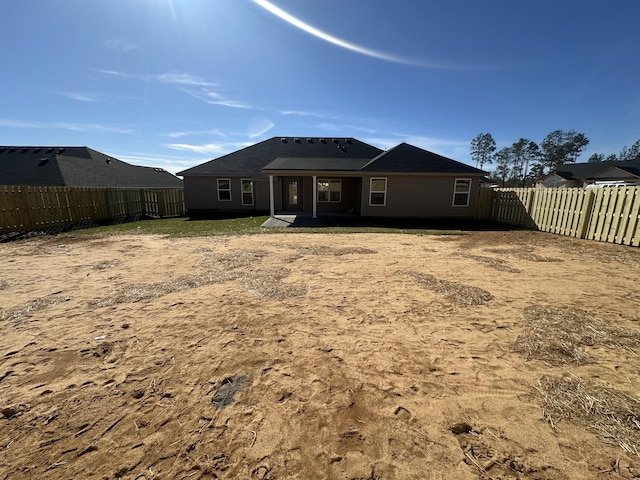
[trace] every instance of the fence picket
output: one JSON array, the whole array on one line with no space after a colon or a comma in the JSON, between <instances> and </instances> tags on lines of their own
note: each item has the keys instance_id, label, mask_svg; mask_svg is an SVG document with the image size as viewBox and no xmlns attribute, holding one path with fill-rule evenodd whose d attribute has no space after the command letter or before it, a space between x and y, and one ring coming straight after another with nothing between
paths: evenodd
<instances>
[{"instance_id":1,"label":"fence picket","mask_svg":"<svg viewBox=\"0 0 640 480\"><path fill-rule=\"evenodd\" d=\"M102 222L113 223L137 219L148 214L155 217L178 216L186 213L183 189L177 189L142 189L107 188L91 187L0 186L0 235L37 231L56 231L76 225L81 226L95 225Z\"/></svg>"},{"instance_id":2,"label":"fence picket","mask_svg":"<svg viewBox=\"0 0 640 480\"><path fill-rule=\"evenodd\" d=\"M478 199L478 218L540 230L568 236L633 246L640 246L640 186L597 189L566 188L543 188L485 189Z\"/></svg>"}]
</instances>

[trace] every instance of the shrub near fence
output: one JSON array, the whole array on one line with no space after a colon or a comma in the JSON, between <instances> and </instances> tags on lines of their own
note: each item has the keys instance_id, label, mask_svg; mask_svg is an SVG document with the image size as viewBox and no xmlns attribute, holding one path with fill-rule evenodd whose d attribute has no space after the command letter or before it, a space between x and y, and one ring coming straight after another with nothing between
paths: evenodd
<instances>
[{"instance_id":1,"label":"shrub near fence","mask_svg":"<svg viewBox=\"0 0 640 480\"><path fill-rule=\"evenodd\" d=\"M489 220L568 236L633 246L640 246L640 187L618 187L593 189L573 188L527 188L505 189L481 189L478 203L477 218Z\"/></svg>"},{"instance_id":2,"label":"shrub near fence","mask_svg":"<svg viewBox=\"0 0 640 480\"><path fill-rule=\"evenodd\" d=\"M87 226L105 223L118 223L136 220L142 217L161 217L178 216L186 213L183 189L141 189L119 188L79 187L11 186L0 186L0 235L5 235L35 231L57 231L76 226Z\"/></svg>"}]
</instances>

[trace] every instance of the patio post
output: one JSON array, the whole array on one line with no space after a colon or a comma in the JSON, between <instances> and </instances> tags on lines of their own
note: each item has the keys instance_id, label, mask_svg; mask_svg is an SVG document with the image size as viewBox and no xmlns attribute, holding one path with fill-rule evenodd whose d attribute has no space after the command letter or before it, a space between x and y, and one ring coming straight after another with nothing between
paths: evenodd
<instances>
[{"instance_id":1,"label":"patio post","mask_svg":"<svg viewBox=\"0 0 640 480\"><path fill-rule=\"evenodd\" d=\"M312 187L313 193L313 202L312 200L313 209L312 218L315 219L317 218L317 176L313 174L313 189Z\"/></svg>"},{"instance_id":2,"label":"patio post","mask_svg":"<svg viewBox=\"0 0 640 480\"><path fill-rule=\"evenodd\" d=\"M273 217L275 216L275 212L274 191L274 184L273 175L269 175L269 184L270 194L269 199L270 197L270 216Z\"/></svg>"}]
</instances>

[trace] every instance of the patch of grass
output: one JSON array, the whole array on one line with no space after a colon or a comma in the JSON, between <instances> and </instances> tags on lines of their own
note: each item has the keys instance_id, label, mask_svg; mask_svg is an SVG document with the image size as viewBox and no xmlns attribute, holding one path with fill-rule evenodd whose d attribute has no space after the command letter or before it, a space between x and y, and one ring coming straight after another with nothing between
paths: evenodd
<instances>
[{"instance_id":1,"label":"patch of grass","mask_svg":"<svg viewBox=\"0 0 640 480\"><path fill-rule=\"evenodd\" d=\"M96 227L73 231L72 235L76 236L83 235L105 235L128 234L162 235L172 237L193 237L223 235L259 234L263 232L261 226L268 217L264 216L250 217L226 218L207 220L193 220L183 217L177 218L155 219Z\"/></svg>"},{"instance_id":2,"label":"patch of grass","mask_svg":"<svg viewBox=\"0 0 640 480\"><path fill-rule=\"evenodd\" d=\"M566 419L576 422L595 433L601 441L610 444L618 445L626 451L640 457L640 400L617 390L604 382L585 379L578 376L573 376L562 378L542 376L534 387L537 391L540 397L545 417L554 428L559 419Z\"/></svg>"},{"instance_id":3,"label":"patch of grass","mask_svg":"<svg viewBox=\"0 0 640 480\"><path fill-rule=\"evenodd\" d=\"M235 218L193 219L185 217L161 219L153 219L74 230L63 235L74 237L94 235L128 235L133 234L158 235L178 238L225 235L270 234L320 233L339 234L366 233L396 233L420 235L465 235L465 229L473 230L475 223L466 223L409 219L373 219L356 217L352 218L330 217L305 220L301 226L278 228L274 227L264 228L260 226L270 217L266 216L240 216Z\"/></svg>"}]
</instances>

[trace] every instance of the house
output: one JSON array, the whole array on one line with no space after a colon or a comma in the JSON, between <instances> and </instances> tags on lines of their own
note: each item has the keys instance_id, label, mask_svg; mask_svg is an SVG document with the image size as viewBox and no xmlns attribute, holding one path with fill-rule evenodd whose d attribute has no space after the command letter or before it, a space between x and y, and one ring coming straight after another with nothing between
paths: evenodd
<instances>
[{"instance_id":1,"label":"house","mask_svg":"<svg viewBox=\"0 0 640 480\"><path fill-rule=\"evenodd\" d=\"M181 180L163 169L132 165L87 147L6 147L0 147L0 185L51 186L90 187L151 188L155 189L182 188L183 184Z\"/></svg>"},{"instance_id":2,"label":"house","mask_svg":"<svg viewBox=\"0 0 640 480\"><path fill-rule=\"evenodd\" d=\"M543 177L536 183L536 187L543 188L580 187L616 186L633 186L640 185L640 160L632 160L630 161L612 161L581 163L569 164L563 165L554 171Z\"/></svg>"},{"instance_id":3,"label":"house","mask_svg":"<svg viewBox=\"0 0 640 480\"><path fill-rule=\"evenodd\" d=\"M487 172L405 143L384 151L353 138L317 138L275 137L178 173L184 179L186 207L190 215L230 212L268 212L273 216L280 213L302 213L313 216L341 213L350 213L365 217L474 217L479 178Z\"/></svg>"}]
</instances>

